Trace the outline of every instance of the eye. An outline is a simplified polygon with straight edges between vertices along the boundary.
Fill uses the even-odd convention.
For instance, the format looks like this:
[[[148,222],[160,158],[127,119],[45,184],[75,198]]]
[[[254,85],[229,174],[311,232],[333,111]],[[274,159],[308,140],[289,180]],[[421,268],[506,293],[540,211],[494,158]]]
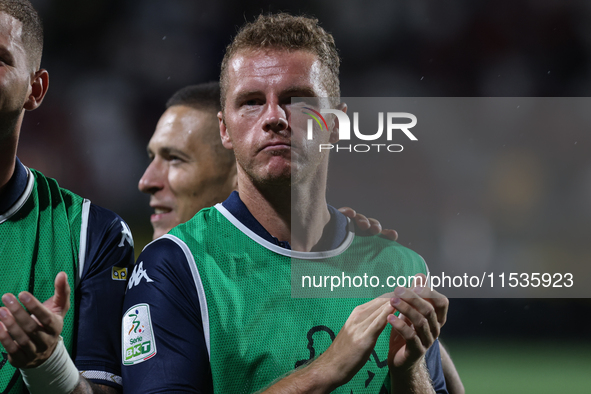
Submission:
[[[245,100],[244,105],[249,106],[254,106],[259,104],[259,101],[255,99],[250,99],[246,101]]]
[[[166,158],[167,161],[172,165],[180,165],[187,162],[187,159],[177,155],[173,154],[169,154]]]

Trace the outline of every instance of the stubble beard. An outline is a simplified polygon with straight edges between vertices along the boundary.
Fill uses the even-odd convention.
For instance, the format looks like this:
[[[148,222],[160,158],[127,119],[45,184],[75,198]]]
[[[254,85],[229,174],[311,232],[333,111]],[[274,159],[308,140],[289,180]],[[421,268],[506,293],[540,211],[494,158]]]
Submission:
[[[18,124],[19,119],[22,111],[17,110],[6,113],[0,113],[0,144],[6,143],[6,141],[11,140],[14,135],[17,131],[16,129]]]
[[[243,162],[239,159],[237,159],[238,163],[242,170],[248,177],[254,186],[261,190],[287,188],[291,187],[292,176],[291,172],[292,168],[291,164],[278,174],[271,174],[263,169],[257,169]],[[273,156],[273,152],[270,152]]]

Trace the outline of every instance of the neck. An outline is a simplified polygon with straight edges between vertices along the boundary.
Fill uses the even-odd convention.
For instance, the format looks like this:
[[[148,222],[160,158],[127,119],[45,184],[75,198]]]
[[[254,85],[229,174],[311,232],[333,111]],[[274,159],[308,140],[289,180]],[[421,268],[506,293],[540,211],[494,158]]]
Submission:
[[[17,148],[24,112],[24,110],[8,113],[0,115],[0,196],[3,192],[6,185],[14,173]]]
[[[257,185],[238,167],[238,188],[241,199],[251,213],[270,234],[282,241],[289,241],[293,250],[308,252],[320,241],[324,228],[331,218],[328,210],[325,197],[326,177],[314,182],[301,182],[296,186],[286,185]]]
[[[13,174],[15,169],[16,154],[18,141],[18,134],[15,133],[0,140],[0,196],[4,191],[6,186]]]

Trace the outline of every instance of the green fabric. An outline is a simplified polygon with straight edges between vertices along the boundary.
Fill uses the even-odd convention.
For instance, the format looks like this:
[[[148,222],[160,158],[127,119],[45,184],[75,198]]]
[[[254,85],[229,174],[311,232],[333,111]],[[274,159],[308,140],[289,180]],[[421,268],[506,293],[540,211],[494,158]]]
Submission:
[[[70,310],[64,321],[63,337],[65,346],[71,354],[73,346],[74,310],[74,282],[77,272],[83,199],[67,190],[60,188],[55,180],[46,177],[38,171],[32,170],[30,175],[36,178],[31,194],[20,210],[7,220],[0,224],[0,294],[11,293],[17,296],[22,291],[30,291],[42,302],[54,295],[54,281],[58,272],[65,271],[68,275],[68,279],[71,290]],[[0,360],[0,393],[28,393],[19,372],[7,360],[5,349],[0,345],[2,356]]]
[[[316,298],[291,298],[291,259],[267,249],[251,239],[231,223],[215,207],[200,211],[191,221],[174,229],[170,233],[185,242],[193,254],[206,295],[210,329],[210,360],[215,393],[252,393],[267,386],[275,380],[324,352],[332,342],[354,308],[370,299]],[[341,270],[344,261],[351,262],[370,254],[370,264],[384,260],[396,262],[396,272],[405,274],[426,273],[426,267],[420,256],[394,242],[377,237],[355,237],[350,247],[339,256],[322,260],[305,261],[304,264],[326,265]],[[379,338],[373,355],[349,383],[337,389],[335,393],[387,393],[389,388],[387,360],[390,329],[389,325]]]

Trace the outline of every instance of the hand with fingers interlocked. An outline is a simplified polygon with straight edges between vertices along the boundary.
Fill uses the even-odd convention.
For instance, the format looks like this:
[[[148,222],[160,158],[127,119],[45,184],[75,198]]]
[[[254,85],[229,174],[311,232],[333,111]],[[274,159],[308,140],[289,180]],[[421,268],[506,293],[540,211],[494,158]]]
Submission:
[[[424,383],[429,381],[424,361],[426,352],[435,342],[439,336],[441,327],[445,324],[449,302],[447,298],[436,291],[429,288],[426,283],[426,278],[422,273],[416,276],[422,278],[422,284],[413,288],[398,287],[394,292],[394,296],[390,301],[391,306],[401,313],[398,317],[393,314],[388,316],[388,321],[392,326],[388,359],[392,388],[392,392],[428,392],[433,390]],[[422,384],[426,387],[418,386]]]

